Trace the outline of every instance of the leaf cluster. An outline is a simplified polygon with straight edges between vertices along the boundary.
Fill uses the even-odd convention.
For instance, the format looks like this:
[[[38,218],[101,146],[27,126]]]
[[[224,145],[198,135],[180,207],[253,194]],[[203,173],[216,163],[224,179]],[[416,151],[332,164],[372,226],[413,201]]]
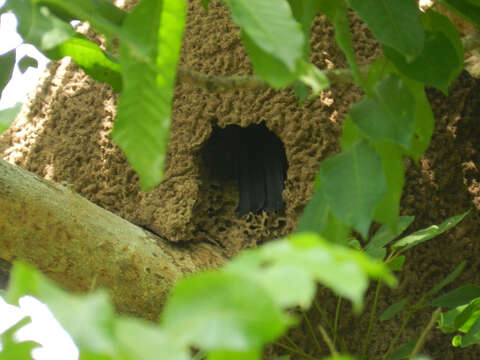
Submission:
[[[197,274],[181,280],[174,288],[164,308],[159,325],[132,318],[116,315],[105,291],[99,290],[85,296],[70,294],[60,289],[38,271],[23,263],[16,263],[11,272],[9,287],[5,294],[5,299],[14,305],[22,295],[30,294],[45,302],[79,347],[81,359],[191,359],[191,350],[200,351],[209,359],[260,359],[264,345],[275,341],[292,325],[298,322],[298,310],[309,308],[315,294],[316,283],[327,285],[336,293],[351,300],[359,309],[370,277],[392,285],[396,282],[387,266],[356,251],[330,243],[315,234],[300,234],[287,239],[278,240],[258,248],[244,252],[235,258],[224,269]],[[26,347],[8,341],[11,331],[4,334],[4,349],[0,356],[8,350],[19,354]]]
[[[137,320],[114,316],[104,293],[94,293],[83,299],[61,292],[38,274],[23,265],[16,266],[8,296],[12,302],[21,294],[31,292],[47,303],[74,338],[86,358],[154,358],[189,359],[191,349],[203,351],[209,359],[254,359],[260,357],[262,346],[276,340],[295,319],[284,310],[308,307],[312,301],[316,282],[353,302],[355,310],[360,311],[369,276],[393,285],[394,281],[387,267],[394,271],[402,269],[405,251],[449,229],[463,218],[463,214],[395,241],[414,218],[399,216],[399,206],[404,180],[404,156],[418,161],[428,146],[434,125],[433,113],[425,93],[425,86],[434,87],[445,93],[463,68],[464,51],[459,33],[449,19],[432,9],[422,14],[414,0],[223,0],[241,31],[241,36],[256,75],[277,90],[291,85],[303,102],[329,87],[328,73],[309,62],[311,25],[315,15],[322,14],[334,25],[336,42],[345,55],[353,82],[363,89],[365,96],[352,106],[344,120],[341,153],[321,162],[316,180],[316,189],[300,220],[297,235],[242,254],[221,271],[196,275],[181,281],[167,303],[160,327]],[[120,95],[112,138],[124,151],[133,168],[138,172],[143,189],[150,189],[161,181],[169,133],[172,99],[185,20],[186,3],[178,0],[142,0],[130,14],[103,0],[7,0],[0,12],[12,11],[19,20],[18,31],[25,41],[34,45],[53,60],[68,56],[96,80],[109,83]],[[428,305],[448,307],[450,311],[440,315],[440,327],[443,331],[463,333],[454,337],[454,345],[465,346],[477,343],[480,329],[477,287],[470,285],[433,300],[432,296],[457,277],[463,268],[462,264],[415,304],[404,298],[380,316],[385,322],[403,309],[407,310],[400,333],[414,312]],[[384,55],[364,69],[358,65],[350,32],[349,13],[350,9],[366,23],[380,44]],[[119,51],[106,51],[75,32],[68,22],[76,19],[87,21],[111,43],[118,38]],[[438,0],[442,4],[480,26],[480,4],[469,0]],[[393,353],[399,334],[383,358],[398,359],[416,356],[422,344],[420,340]],[[8,82],[15,60],[12,51],[0,57],[0,90]],[[361,357],[366,358],[375,314],[374,303]],[[77,307],[83,321],[90,322],[86,334],[72,318],[72,309]],[[334,341],[325,340],[335,350],[339,310],[332,325]],[[369,239],[371,224],[375,221],[383,226]],[[92,313],[103,314],[99,319],[89,319]],[[145,346],[135,345],[140,336]],[[353,231],[359,234],[359,239],[350,237]],[[201,0],[207,10],[210,1]],[[32,65],[27,58],[22,66]],[[376,299],[381,290],[378,281]]]

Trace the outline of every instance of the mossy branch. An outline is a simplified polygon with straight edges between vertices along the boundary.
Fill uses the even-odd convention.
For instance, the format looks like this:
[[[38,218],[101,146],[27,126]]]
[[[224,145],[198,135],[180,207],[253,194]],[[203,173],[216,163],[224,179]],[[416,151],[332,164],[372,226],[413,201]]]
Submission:
[[[0,160],[0,245],[0,264],[11,263],[18,258],[34,265],[67,290],[87,292],[93,287],[102,287],[108,289],[117,310],[153,320],[157,318],[171,286],[184,275],[224,264],[226,260],[213,246],[201,243],[177,245],[169,242],[88,201],[69,188],[41,178],[21,168]]]
[[[267,89],[271,87],[269,84],[256,75],[236,76],[229,77],[209,75],[204,73],[191,70],[180,67],[177,74],[177,81],[182,82],[186,82],[205,89],[209,92],[214,93],[222,93],[234,90],[255,89]],[[324,72],[331,84],[346,83],[354,83],[354,78],[350,69],[335,69],[333,70],[324,70]],[[360,69],[364,75],[368,72],[368,66]]]
[[[260,90],[270,88],[269,84],[256,75],[232,76],[231,77],[210,75],[200,72],[179,67],[177,75],[178,82],[185,82],[202,88],[212,93],[223,93],[234,90],[255,89]],[[331,84],[348,83],[354,83],[355,81],[352,71],[348,68],[344,69],[337,69],[323,70],[325,75],[329,80]],[[462,42],[465,53],[480,48],[480,31],[477,30],[462,38]],[[359,68],[364,77],[368,73],[369,65]]]

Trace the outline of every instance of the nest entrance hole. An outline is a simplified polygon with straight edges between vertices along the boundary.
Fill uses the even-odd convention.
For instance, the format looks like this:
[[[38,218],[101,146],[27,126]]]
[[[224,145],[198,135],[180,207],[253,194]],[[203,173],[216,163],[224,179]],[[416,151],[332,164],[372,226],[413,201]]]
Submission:
[[[206,176],[212,185],[222,187],[234,184],[238,192],[238,205],[236,211],[239,216],[250,213],[258,213],[262,211],[271,212],[281,209],[284,205],[282,194],[288,166],[284,146],[281,140],[271,131],[267,127],[264,123],[242,127],[233,124],[223,128],[215,126],[210,137],[205,144],[201,151]]]

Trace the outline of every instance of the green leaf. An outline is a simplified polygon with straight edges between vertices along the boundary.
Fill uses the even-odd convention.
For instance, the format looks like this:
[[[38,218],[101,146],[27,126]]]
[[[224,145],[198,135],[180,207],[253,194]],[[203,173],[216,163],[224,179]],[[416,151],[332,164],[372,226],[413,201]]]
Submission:
[[[398,218],[398,222],[394,228],[384,225],[382,225],[378,231],[374,235],[368,243],[365,248],[366,253],[375,258],[383,260],[386,254],[385,246],[392,241],[397,237],[402,234],[405,230],[411,223],[415,218],[412,216],[402,216]]]
[[[446,333],[450,333],[454,332],[458,330],[459,329],[455,327],[455,320],[458,315],[469,305],[466,304],[456,307],[449,311],[443,313],[442,312],[438,321],[438,327],[442,332]],[[460,341],[461,343],[461,338]]]
[[[300,100],[300,105],[303,105],[305,101],[309,96],[310,89],[302,82],[297,80],[298,81],[295,81],[293,88],[295,94]]]
[[[351,300],[356,311],[360,310],[364,294],[368,286],[368,277],[378,278],[394,286],[395,280],[384,264],[374,260],[362,253],[339,245],[328,242],[317,234],[311,233],[301,233],[293,236],[289,239],[271,242],[258,249],[240,253],[227,267],[226,271],[250,276],[251,272],[264,271],[271,267],[284,267],[286,272],[291,268],[304,269],[313,279],[330,288],[337,294]],[[262,282],[262,286],[275,296],[282,297],[291,301],[296,297],[297,304],[302,306],[310,304],[304,302],[306,293],[310,297],[309,289],[305,287],[302,293],[298,292],[298,286],[277,278]],[[278,286],[282,291],[276,292],[271,290]]]
[[[129,31],[128,27],[119,27],[120,23],[123,23],[126,16],[123,11],[113,14],[114,10],[106,4],[107,0],[71,0],[67,1],[61,0],[30,0],[37,4],[45,5],[56,13],[63,17],[87,21],[97,30],[112,38],[117,37],[124,48],[128,48],[131,53],[138,59],[145,61],[151,60],[149,59],[150,46],[143,41],[138,41],[141,39],[134,35],[135,31]]]
[[[431,137],[434,129],[434,118],[430,103],[425,93],[423,84],[404,78],[404,82],[409,88],[415,99],[414,126],[414,134],[412,138],[409,154],[414,160],[418,162],[425,151],[429,147]]]
[[[157,325],[140,319],[120,317],[116,319],[114,331],[115,337],[118,342],[119,351],[127,356],[126,359],[158,360],[158,359],[179,360],[190,360],[188,345],[177,341]]]
[[[320,9],[320,2],[317,0],[288,0],[294,17],[297,21],[301,24],[304,35],[305,40],[304,51],[304,55],[308,56],[310,52],[310,47],[308,39],[310,39],[310,31],[312,22],[315,17]]]
[[[320,7],[320,11],[326,15],[333,25],[335,29],[335,39],[338,45],[343,52],[352,71],[356,82],[364,88],[364,83],[356,60],[354,48],[350,30],[350,27],[348,19],[348,10],[346,2],[343,0],[320,0],[319,3]]]
[[[389,359],[390,360],[399,360],[406,359],[410,358],[410,354],[411,354],[416,344],[416,340],[412,340],[405,344],[400,347],[393,353]]]
[[[256,349],[251,351],[245,352],[222,351],[215,351],[208,354],[208,360],[258,360],[262,359],[262,351]]]
[[[321,179],[327,201],[333,214],[342,222],[351,226],[365,238],[368,232],[373,216],[374,209],[385,194],[386,184],[381,165],[381,159],[372,147],[365,141],[361,141],[335,157],[324,160],[321,164],[319,175]]]
[[[17,103],[15,106],[2,110],[0,110],[0,134],[4,132],[16,118],[21,109],[22,105],[21,103]]]
[[[46,5],[58,17],[67,22],[74,20],[79,20],[79,14],[75,10],[75,6],[81,5],[83,11],[85,11],[93,13],[100,18],[106,19],[116,25],[122,25],[127,13],[123,10],[117,7],[107,0],[83,0],[82,3],[75,4],[72,6],[59,4],[59,1],[53,0],[31,0],[31,1],[41,5],[42,4]]]
[[[342,151],[344,151],[362,139],[363,137],[360,131],[353,121],[351,117],[347,116],[343,122],[343,131],[342,135],[341,144]]]
[[[459,33],[451,22],[445,17],[433,11],[429,11],[424,16],[427,30],[425,34],[425,46],[421,53],[413,61],[408,62],[402,54],[387,46],[384,47],[384,53],[396,66],[402,73],[411,78],[435,87],[447,95],[449,85],[453,82],[463,69],[463,51]]]
[[[298,60],[302,58],[305,39],[300,24],[296,22],[293,16],[287,0],[225,0],[230,9],[232,19],[248,36],[255,44],[265,52],[275,57],[283,63],[291,72],[295,71]]]
[[[16,52],[17,50],[13,49],[1,55],[0,56],[0,95],[1,95],[5,87],[10,80],[12,76],[15,64]]]
[[[460,275],[464,268],[466,264],[466,261],[462,261],[456,268],[439,283],[427,292],[427,295],[430,296],[434,295],[437,293],[447,285],[452,282]]]
[[[312,96],[316,96],[322,91],[330,87],[330,83],[327,77],[324,72],[320,70],[314,65],[305,61],[301,60],[297,64],[297,76],[302,82],[310,87],[312,91]]]
[[[333,243],[345,246],[349,246],[348,243],[348,236],[352,230],[342,222],[329,211],[328,217],[325,226],[320,234],[323,237],[330,242]]]
[[[113,139],[124,151],[131,165],[139,173],[141,185],[144,190],[151,189],[160,182],[162,177],[169,132],[173,91],[185,20],[185,1],[166,0],[161,3],[155,0],[143,0],[133,11],[125,21],[125,27],[134,34],[139,40],[152,48],[151,61],[143,61],[138,59],[127,46],[120,45],[120,59],[123,75],[123,89],[118,104],[118,113],[112,133]]]
[[[420,18],[420,12],[416,2],[412,0],[349,0],[351,6],[357,13],[360,18],[366,22],[373,33],[380,43],[390,46],[402,54],[409,60],[419,55],[423,48],[424,42],[424,30]]]
[[[430,305],[443,307],[452,308],[467,304],[471,301],[479,297],[480,297],[480,287],[475,285],[469,284],[460,287],[436,298],[430,302]]]
[[[11,10],[16,16],[18,23],[17,27],[17,31],[24,39],[29,32],[32,25],[33,14],[34,10],[32,4],[30,0],[18,0],[14,1],[10,0],[11,1],[7,1],[4,7],[4,10]]]
[[[452,228],[464,218],[470,211],[465,212],[465,213],[449,218],[439,225],[433,225],[425,229],[419,230],[399,240],[392,245],[392,248],[401,248],[400,253],[431,239]]]
[[[32,18],[28,33],[23,34],[23,41],[34,45],[41,51],[46,51],[60,44],[68,39],[75,34],[74,29],[67,23],[61,20],[51,13],[51,12],[46,6],[34,7],[32,13]]]
[[[209,4],[209,0],[201,0],[202,6],[204,7],[205,11],[208,11]]]
[[[6,293],[5,298],[9,303],[16,304],[21,296],[28,294],[36,297],[43,302],[47,304],[55,317],[67,331],[84,354],[92,354],[116,356],[117,352],[112,336],[114,315],[114,310],[108,300],[106,292],[100,291],[84,296],[78,296],[67,293],[59,288],[38,271],[28,265],[16,262],[11,271],[9,286]]]
[[[98,45],[88,40],[78,33],[76,35],[59,45],[49,50],[45,53],[50,59],[57,60],[69,55],[75,63],[79,66],[89,75],[94,79],[101,82],[107,82],[117,92],[121,91],[122,85],[121,71],[120,64],[102,51]]]
[[[463,337],[461,347],[466,347],[475,344],[480,344],[480,317],[477,317],[476,321],[474,323],[471,327],[467,334]]]
[[[313,196],[307,204],[298,222],[297,231],[298,233],[303,232],[315,232],[321,234],[323,231],[327,222],[329,213],[329,207],[327,202],[322,188],[320,187],[314,192]]]
[[[405,181],[404,170],[404,166],[401,148],[394,144],[387,142],[377,142],[375,147],[382,160],[382,166],[387,184],[387,190],[384,197],[377,206],[374,215],[374,219],[378,222],[386,224],[394,229],[397,224],[400,208],[400,203],[403,186]]]
[[[22,57],[18,63],[19,68],[22,73],[26,73],[24,72],[28,70],[27,69],[31,67],[33,68],[37,68],[38,66],[38,61],[34,58],[31,57],[27,55],[26,55]]]
[[[394,317],[397,313],[403,309],[406,304],[407,300],[406,299],[402,299],[388,307],[380,316],[380,321],[385,321],[389,320]]]
[[[437,0],[441,3],[459,14],[478,26],[480,26],[480,4],[473,2],[469,0]]]
[[[295,81],[298,80],[312,89],[312,96],[316,95],[321,91],[329,87],[329,81],[323,71],[319,70],[316,66],[301,59],[297,62],[297,66],[293,71],[287,67],[284,63],[274,56],[266,52],[262,49],[243,31],[242,38],[251,62],[256,74],[266,81],[269,85],[276,89],[281,89]]]
[[[410,143],[414,129],[414,122],[415,100],[413,95],[400,77],[390,74],[378,83],[374,91],[374,98],[367,97],[353,105],[349,113],[351,117],[360,130],[368,137],[374,141],[391,141],[398,144],[406,149],[410,149]]]
[[[25,317],[15,324],[0,335],[2,345],[2,349],[0,351],[0,359],[5,360],[28,359],[32,359],[31,354],[32,350],[41,346],[39,343],[32,341],[23,341],[19,342],[15,338],[15,333],[26,325],[31,322],[31,317]]]
[[[280,89],[285,87],[291,83],[296,79],[295,73],[288,68],[283,62],[265,51],[261,48],[244,32],[242,32],[242,39],[255,73],[268,83],[271,86],[276,89]]]
[[[465,331],[468,331],[478,317],[480,309],[480,297],[471,301],[466,308],[461,311],[461,313],[456,316],[454,322],[455,329],[461,329]],[[471,323],[467,325],[468,321]]]
[[[312,198],[307,205],[300,218],[297,230],[298,233],[303,232],[315,232],[327,239],[328,241],[339,244],[347,245],[347,239],[349,232],[349,228],[335,217],[331,212],[325,197],[323,189],[320,185],[316,190]]]
[[[273,341],[281,335],[291,321],[275,304],[269,293],[261,286],[244,276],[231,273],[207,272],[180,281],[173,290],[164,308],[162,324],[167,331],[171,332],[172,336],[180,341],[208,350],[216,349],[221,350],[244,351],[261,348],[265,343]]]
[[[454,336],[452,339],[452,345],[455,347],[457,347],[461,346],[462,340],[462,336],[458,334],[459,335]]]
[[[402,270],[405,260],[406,259],[405,256],[401,255],[400,256],[394,257],[391,261],[387,262],[387,265],[391,271],[398,271]]]

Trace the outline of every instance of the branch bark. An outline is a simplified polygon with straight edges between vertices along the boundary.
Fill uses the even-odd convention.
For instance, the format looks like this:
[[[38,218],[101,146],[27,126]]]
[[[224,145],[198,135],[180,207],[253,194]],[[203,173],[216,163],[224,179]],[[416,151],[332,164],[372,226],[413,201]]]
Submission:
[[[184,275],[223,264],[226,260],[216,248],[208,244],[198,243],[178,245],[170,243],[141,228],[136,226],[88,201],[68,188],[41,178],[0,159],[0,259],[11,262],[18,258],[34,265],[66,289],[85,292],[95,287],[104,287],[109,289],[114,303],[119,311],[150,319],[156,319],[172,285]]]

